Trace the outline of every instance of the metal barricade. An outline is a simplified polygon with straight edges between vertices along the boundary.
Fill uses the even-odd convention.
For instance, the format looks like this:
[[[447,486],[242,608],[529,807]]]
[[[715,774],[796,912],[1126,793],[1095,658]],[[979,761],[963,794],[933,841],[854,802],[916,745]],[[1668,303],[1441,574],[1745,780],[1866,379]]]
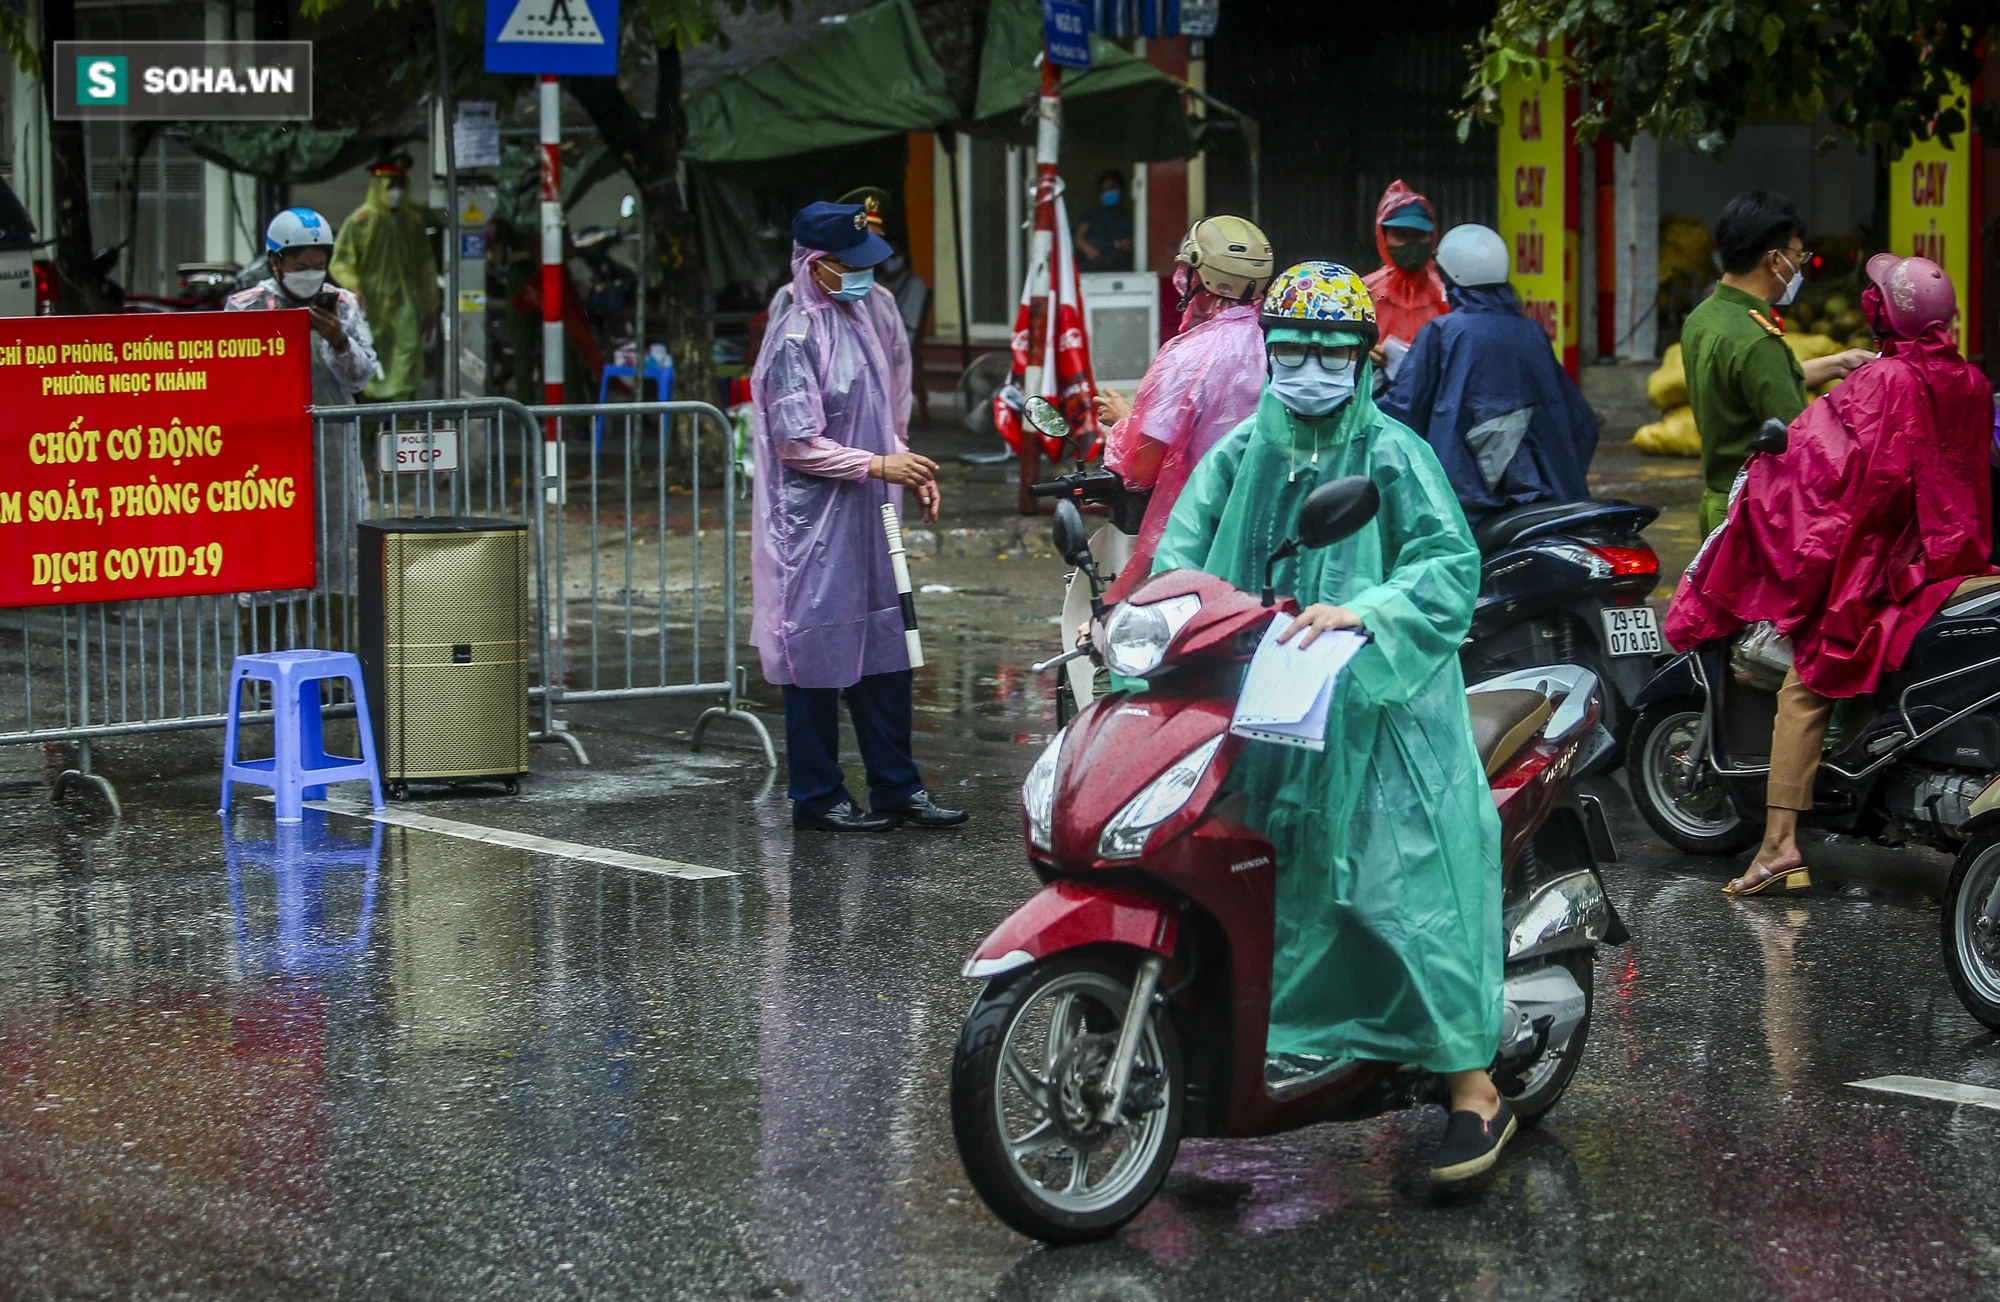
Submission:
[[[725,417],[707,403],[595,404],[531,409],[510,399],[483,398],[313,408],[316,457],[315,530],[321,585],[310,592],[250,593],[27,608],[0,612],[0,745],[74,741],[78,763],[56,779],[54,797],[79,784],[95,787],[117,812],[117,793],[92,767],[92,744],[108,738],[224,725],[231,663],[238,654],[305,646],[357,647],[354,523],[370,516],[461,514],[522,521],[530,527],[533,562],[529,600],[536,634],[528,681],[540,724],[531,739],[566,745],[583,764],[588,755],[558,713],[564,702],[679,696],[717,697],[694,725],[694,749],[717,718],[749,725],[769,765],[776,755],[764,724],[738,704],[742,681],[737,659],[736,468]],[[376,457],[380,436],[448,430],[459,434],[456,469],[383,470]],[[722,441],[721,488],[705,497],[722,546],[705,550],[701,469],[704,426]],[[682,416],[690,487],[677,493],[669,483],[670,425]],[[564,428],[583,437],[552,455],[545,433]],[[245,722],[271,717],[262,709],[241,713]],[[328,712],[352,714],[352,704],[335,701]],[[686,510],[668,509],[682,495]]]
[[[711,723],[732,718],[751,728],[769,765],[776,766],[775,749],[763,722],[737,704],[745,683],[738,659],[737,467],[729,421],[717,407],[704,402],[677,401],[540,406],[530,409],[547,433],[564,435],[556,444],[569,464],[545,465],[546,553],[542,574],[551,598],[546,619],[555,697],[559,703],[687,696],[720,696],[723,703],[704,711],[694,725],[691,745],[697,752]],[[687,472],[685,488],[670,482],[677,448]],[[720,490],[705,493],[702,479],[711,466],[720,472]],[[719,457],[704,458],[703,428],[710,427]],[[676,532],[685,533],[686,551],[675,555]],[[704,549],[704,536],[714,529],[718,544]],[[670,633],[687,634],[677,649]],[[678,416],[684,437],[672,438]],[[717,594],[711,610],[703,592]]]

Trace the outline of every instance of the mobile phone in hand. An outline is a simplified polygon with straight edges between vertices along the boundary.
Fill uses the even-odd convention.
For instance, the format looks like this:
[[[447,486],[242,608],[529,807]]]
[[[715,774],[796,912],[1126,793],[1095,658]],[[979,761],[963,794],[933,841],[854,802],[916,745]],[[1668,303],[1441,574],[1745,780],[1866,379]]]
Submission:
[[[310,306],[328,311],[338,315],[338,306],[339,300],[337,292],[332,287],[323,287],[311,301]]]

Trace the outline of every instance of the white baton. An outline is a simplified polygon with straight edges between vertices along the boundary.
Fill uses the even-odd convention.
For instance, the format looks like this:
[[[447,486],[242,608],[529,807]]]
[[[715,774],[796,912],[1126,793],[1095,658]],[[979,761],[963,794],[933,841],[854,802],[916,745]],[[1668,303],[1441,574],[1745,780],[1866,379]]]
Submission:
[[[918,627],[900,522],[894,504],[885,502],[880,509],[900,605],[907,649],[911,669],[920,668],[925,664],[920,633]]]

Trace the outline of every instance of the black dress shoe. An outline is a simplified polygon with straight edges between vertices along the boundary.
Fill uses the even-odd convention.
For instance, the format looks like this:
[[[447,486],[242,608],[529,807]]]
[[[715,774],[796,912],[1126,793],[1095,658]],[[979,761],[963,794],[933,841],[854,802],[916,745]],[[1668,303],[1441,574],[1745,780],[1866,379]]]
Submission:
[[[876,812],[922,828],[942,828],[959,826],[969,820],[968,812],[942,808],[933,802],[927,791],[920,790],[902,803]]]
[[[891,814],[864,812],[850,801],[844,800],[820,814],[814,815],[795,812],[793,822],[796,829],[818,830],[841,832],[883,832],[896,829],[901,821]]]

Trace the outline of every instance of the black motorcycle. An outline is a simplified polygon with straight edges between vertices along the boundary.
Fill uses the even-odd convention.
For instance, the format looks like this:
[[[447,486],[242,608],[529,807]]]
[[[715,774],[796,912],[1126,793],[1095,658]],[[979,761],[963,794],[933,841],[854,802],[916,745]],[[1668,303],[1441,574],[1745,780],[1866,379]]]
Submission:
[[[1912,842],[1953,852],[1965,847],[1952,886],[1984,882],[1989,897],[2000,878],[2000,855],[1991,854],[2000,790],[1990,793],[2000,768],[2000,576],[1961,591],[1920,630],[1899,670],[1884,676],[1875,695],[1845,704],[1832,721],[1827,752],[1817,774],[1813,810],[1801,812],[1800,823],[1897,847]],[[1626,763],[1634,802],[1654,830],[1679,849],[1705,855],[1733,855],[1761,838],[1779,674],[1737,652],[1740,635],[1708,642],[1670,660],[1639,694]],[[1973,948],[1994,966],[1987,976],[1992,1015],[2000,1020],[2000,951],[1988,935]],[[1757,453],[1773,456],[1784,451],[1784,427],[1772,420],[1756,442]],[[1990,932],[1983,896],[1976,921]],[[1975,860],[1984,866],[1978,874],[1967,873]]]
[[[1632,702],[1651,678],[1664,647],[1657,613],[1645,603],[1659,579],[1659,559],[1640,532],[1658,516],[1658,508],[1614,499],[1532,504],[1488,517],[1473,529],[1482,557],[1481,586],[1470,631],[1461,651],[1461,667],[1468,684],[1522,669],[1571,663],[1591,669],[1602,686],[1603,721],[1617,746],[1600,764],[1611,768],[1621,761],[1633,718]]]

